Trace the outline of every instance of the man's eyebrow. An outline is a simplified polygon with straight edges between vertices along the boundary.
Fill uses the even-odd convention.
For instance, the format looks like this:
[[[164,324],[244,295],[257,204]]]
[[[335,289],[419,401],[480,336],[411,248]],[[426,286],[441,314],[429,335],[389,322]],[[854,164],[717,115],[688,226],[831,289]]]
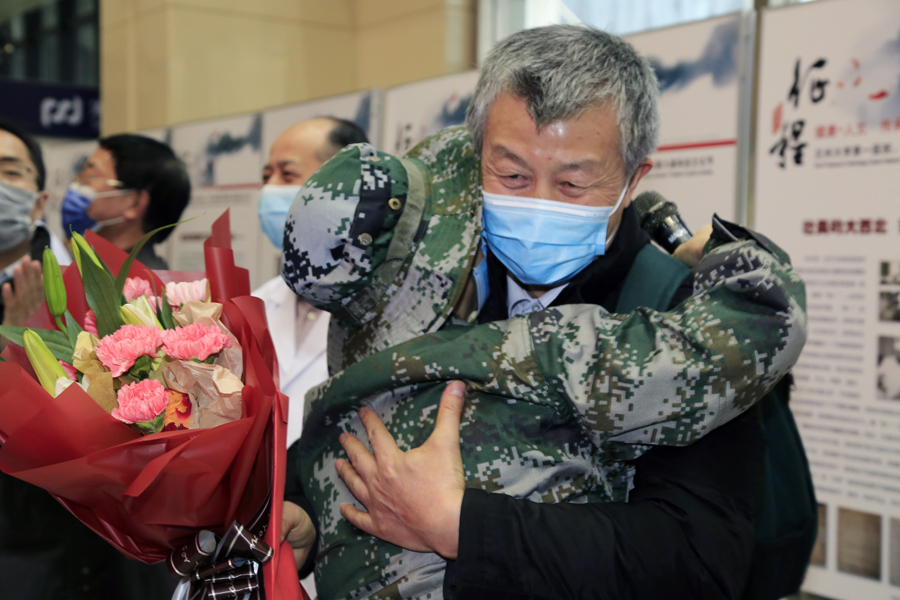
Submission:
[[[13,163],[18,164],[30,169],[29,165],[26,164],[25,161],[20,158],[13,156],[0,156],[0,163]]]
[[[572,171],[576,170],[585,171],[595,171],[601,168],[601,165],[599,161],[592,159],[584,159],[584,160],[567,163],[561,166],[559,170],[562,171]]]
[[[499,154],[501,158],[507,158],[515,162],[521,166],[527,166],[527,163],[523,159],[506,147],[500,144],[493,146],[493,150]]]

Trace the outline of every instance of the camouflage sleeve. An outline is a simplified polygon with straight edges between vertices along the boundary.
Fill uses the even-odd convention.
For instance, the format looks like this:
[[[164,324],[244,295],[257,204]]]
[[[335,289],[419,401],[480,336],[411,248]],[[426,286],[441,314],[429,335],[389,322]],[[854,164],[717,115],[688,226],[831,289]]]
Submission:
[[[793,367],[806,340],[805,285],[792,269],[787,255],[763,237],[716,220],[712,237],[694,274],[694,294],[672,311],[663,313],[641,308],[628,315],[601,315],[595,307],[579,305],[563,306],[530,315],[527,320],[511,320],[501,349],[512,359],[521,336],[530,337],[533,361],[549,394],[565,397],[595,444],[614,443],[686,445],[741,413],[767,392]],[[518,377],[512,371],[509,383],[517,386]]]

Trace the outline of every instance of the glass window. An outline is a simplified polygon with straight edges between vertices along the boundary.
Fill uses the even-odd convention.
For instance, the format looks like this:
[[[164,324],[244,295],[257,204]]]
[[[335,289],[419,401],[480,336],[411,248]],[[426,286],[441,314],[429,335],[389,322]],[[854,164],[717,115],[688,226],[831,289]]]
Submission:
[[[618,35],[624,35],[708,18],[753,8],[754,0],[484,0],[480,9],[479,57],[482,58],[496,41],[523,29],[550,24],[567,23],[585,23]],[[799,0],[776,0],[782,2],[793,2]]]
[[[98,85],[99,61],[98,0],[46,0],[40,3],[24,3],[31,7],[0,22],[0,77],[37,80],[53,83],[75,83],[88,86]]]
[[[75,13],[76,17],[89,17],[96,14],[96,0],[76,0],[75,7]]]
[[[97,30],[95,22],[88,22],[80,24],[76,31],[76,49],[74,83],[81,85],[97,85],[98,80],[97,73]]]
[[[59,38],[58,34],[54,33],[41,37],[39,44],[39,59],[40,63],[39,72],[39,78],[43,81],[57,81],[59,76]]]

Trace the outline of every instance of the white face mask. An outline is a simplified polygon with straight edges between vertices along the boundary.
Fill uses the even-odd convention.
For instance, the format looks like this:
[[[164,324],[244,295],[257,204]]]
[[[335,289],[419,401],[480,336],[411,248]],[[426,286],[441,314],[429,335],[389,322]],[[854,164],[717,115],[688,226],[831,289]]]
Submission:
[[[31,237],[34,227],[30,215],[38,194],[0,182],[0,253],[9,250]]]

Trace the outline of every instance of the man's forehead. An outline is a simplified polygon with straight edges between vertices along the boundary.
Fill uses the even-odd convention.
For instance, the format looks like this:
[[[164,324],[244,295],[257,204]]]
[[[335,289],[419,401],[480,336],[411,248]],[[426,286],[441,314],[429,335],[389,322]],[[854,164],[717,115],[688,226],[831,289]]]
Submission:
[[[4,130],[0,130],[0,161],[8,164],[15,163],[24,165],[33,170],[35,167],[30,157],[27,147],[21,139],[14,135]]]
[[[103,148],[98,148],[89,156],[84,165],[83,170],[91,169],[103,172],[102,174],[115,178],[116,174],[115,167],[115,162],[110,152]]]

